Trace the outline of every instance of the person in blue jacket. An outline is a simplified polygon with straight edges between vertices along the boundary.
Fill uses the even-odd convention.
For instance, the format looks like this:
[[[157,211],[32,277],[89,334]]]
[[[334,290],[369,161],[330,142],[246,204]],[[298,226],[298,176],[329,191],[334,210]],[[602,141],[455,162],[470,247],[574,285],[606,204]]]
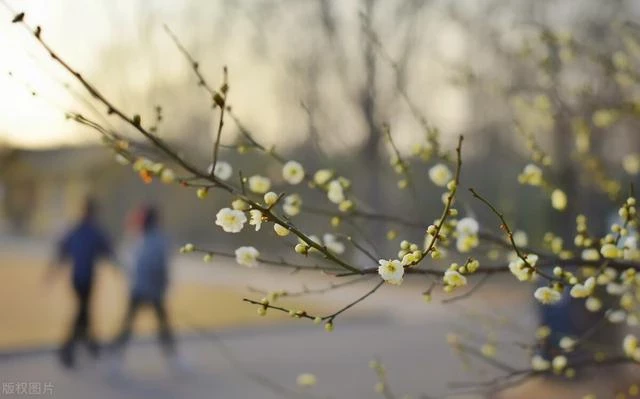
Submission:
[[[111,244],[107,236],[98,224],[97,217],[97,203],[89,197],[85,203],[83,213],[79,222],[65,234],[58,244],[55,259],[50,270],[49,274],[64,265],[71,265],[72,270],[71,274],[73,291],[77,304],[77,309],[68,334],[59,351],[60,360],[63,366],[70,368],[74,366],[75,360],[75,347],[77,342],[84,341],[91,354],[95,356],[99,355],[99,346],[97,340],[92,336],[90,326],[91,316],[90,303],[94,282],[96,264],[102,258],[110,258],[113,254]]]
[[[169,242],[159,225],[159,217],[157,209],[148,205],[143,211],[141,235],[134,246],[132,259],[133,265],[130,296],[128,308],[121,330],[114,343],[114,349],[116,353],[122,353],[131,336],[133,322],[136,314],[141,307],[150,306],[154,311],[159,323],[159,341],[168,358],[177,360],[174,337],[170,325],[165,304],[165,298],[169,282]]]

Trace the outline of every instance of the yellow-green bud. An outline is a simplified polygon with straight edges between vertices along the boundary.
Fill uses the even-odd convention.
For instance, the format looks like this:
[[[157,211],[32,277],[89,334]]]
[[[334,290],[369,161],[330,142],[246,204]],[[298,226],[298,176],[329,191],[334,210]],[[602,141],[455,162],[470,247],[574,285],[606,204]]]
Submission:
[[[340,211],[344,212],[348,212],[354,208],[354,203],[350,200],[345,200],[341,202],[338,207]]]
[[[236,210],[244,211],[248,209],[249,209],[249,204],[247,204],[244,200],[240,199],[236,199],[231,204],[233,209]]]
[[[205,199],[208,195],[208,188],[200,187],[202,188],[198,188],[197,193],[197,197],[200,199]]]
[[[264,201],[267,206],[270,206],[276,203],[278,199],[278,195],[274,192],[267,192],[264,196]]]
[[[308,246],[305,244],[300,243],[295,246],[295,252],[299,254],[306,255],[307,255],[308,251]]]
[[[275,222],[273,228],[276,234],[281,237],[287,236],[290,232],[287,228]]]
[[[170,184],[174,182],[175,180],[175,175],[173,171],[170,169],[166,168],[162,170],[160,178],[162,182],[166,184]]]

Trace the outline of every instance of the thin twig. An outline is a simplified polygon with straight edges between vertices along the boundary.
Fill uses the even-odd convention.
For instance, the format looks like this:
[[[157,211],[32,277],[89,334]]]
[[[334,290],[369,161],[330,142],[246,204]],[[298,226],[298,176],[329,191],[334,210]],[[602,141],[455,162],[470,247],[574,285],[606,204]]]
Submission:
[[[453,297],[446,298],[441,301],[442,304],[450,303],[465,299],[471,297],[475,293],[480,290],[484,284],[488,281],[492,274],[485,274],[471,289],[464,293],[460,295]]]
[[[514,240],[512,231],[509,226],[505,219],[503,214],[496,209],[490,202],[479,194],[472,187],[469,190],[475,198],[479,199],[482,202],[500,219],[501,223],[501,229],[504,229],[507,235],[512,247],[516,253],[518,257],[524,262],[525,267],[531,271],[531,272],[535,272],[550,281],[556,281],[556,278],[545,273],[529,263],[526,256],[522,253],[516,244]]]

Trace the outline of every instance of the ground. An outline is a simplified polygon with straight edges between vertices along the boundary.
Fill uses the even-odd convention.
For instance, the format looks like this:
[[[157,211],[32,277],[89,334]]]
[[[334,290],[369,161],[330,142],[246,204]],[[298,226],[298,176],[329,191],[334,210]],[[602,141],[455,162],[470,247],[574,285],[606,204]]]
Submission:
[[[196,258],[182,257],[174,265],[174,287],[171,294],[171,314],[179,333],[179,350],[191,368],[188,374],[176,373],[164,360],[152,334],[154,325],[152,318],[140,319],[137,337],[129,349],[121,373],[113,375],[108,359],[94,361],[86,356],[80,357],[80,370],[64,371],[57,364],[54,351],[73,309],[63,277],[49,286],[42,279],[46,255],[5,250],[0,268],[0,313],[5,327],[0,330],[0,379],[5,390],[19,383],[34,383],[53,388],[53,398],[219,398],[228,399],[296,397],[295,379],[299,373],[308,372],[317,375],[318,385],[309,391],[314,397],[357,398],[380,397],[372,390],[377,379],[367,363],[375,357],[381,359],[387,368],[390,386],[398,396],[409,394],[418,399],[422,393],[441,395],[456,381],[482,381],[497,375],[496,369],[486,368],[478,372],[476,360],[452,351],[445,342],[446,333],[454,330],[480,341],[488,332],[500,330],[499,339],[506,341],[515,336],[526,341],[533,334],[536,318],[528,292],[507,290],[498,282],[489,284],[472,299],[447,305],[441,304],[437,295],[432,304],[424,304],[419,296],[424,284],[420,281],[409,282],[401,287],[388,286],[337,321],[335,332],[329,333],[308,321],[297,320],[272,312],[263,318],[256,315],[256,307],[242,302],[243,296],[258,299],[262,296],[247,287],[301,289],[298,277],[282,271],[261,269],[249,270],[222,260],[205,265]],[[126,290],[123,278],[105,265],[95,303],[97,329],[103,339],[111,338],[117,329],[124,307]],[[509,398],[580,397],[594,388],[583,381],[573,384],[538,380],[517,387],[508,393]],[[335,291],[331,296],[311,296],[298,306],[324,315],[362,295],[374,282],[368,281]],[[513,347],[500,347],[498,358],[524,367],[528,361],[527,354]],[[317,273],[307,277],[310,288],[326,286],[330,280]],[[612,388],[599,381],[599,387],[610,394]],[[4,391],[0,396],[19,397]],[[469,394],[458,397],[478,397]]]

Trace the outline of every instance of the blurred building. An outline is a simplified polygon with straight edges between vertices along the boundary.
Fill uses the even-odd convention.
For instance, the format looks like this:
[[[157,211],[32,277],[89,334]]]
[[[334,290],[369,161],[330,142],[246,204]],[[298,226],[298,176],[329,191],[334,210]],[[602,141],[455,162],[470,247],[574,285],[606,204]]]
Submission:
[[[120,170],[105,167],[111,160],[109,153],[102,148],[97,147],[63,148],[43,150],[15,150],[5,159],[0,177],[3,186],[2,207],[2,216],[4,220],[4,229],[13,234],[38,236],[56,233],[70,220],[74,218],[81,202],[86,195],[102,186],[108,185],[110,180],[114,179]]]
[[[164,212],[165,225],[178,237],[197,237],[210,232],[213,227],[213,218],[202,218],[207,209],[211,212],[211,203],[205,204],[197,199],[192,190],[165,185],[155,182],[146,186],[130,168],[113,162],[113,153],[100,145],[81,147],[65,147],[53,149],[17,149],[3,157],[0,173],[0,227],[3,233],[11,235],[50,238],[58,234],[77,218],[82,203],[88,194],[97,198],[101,206],[100,217],[104,225],[112,236],[117,238],[122,230],[125,217],[132,208],[143,202],[152,202],[160,205]]]

